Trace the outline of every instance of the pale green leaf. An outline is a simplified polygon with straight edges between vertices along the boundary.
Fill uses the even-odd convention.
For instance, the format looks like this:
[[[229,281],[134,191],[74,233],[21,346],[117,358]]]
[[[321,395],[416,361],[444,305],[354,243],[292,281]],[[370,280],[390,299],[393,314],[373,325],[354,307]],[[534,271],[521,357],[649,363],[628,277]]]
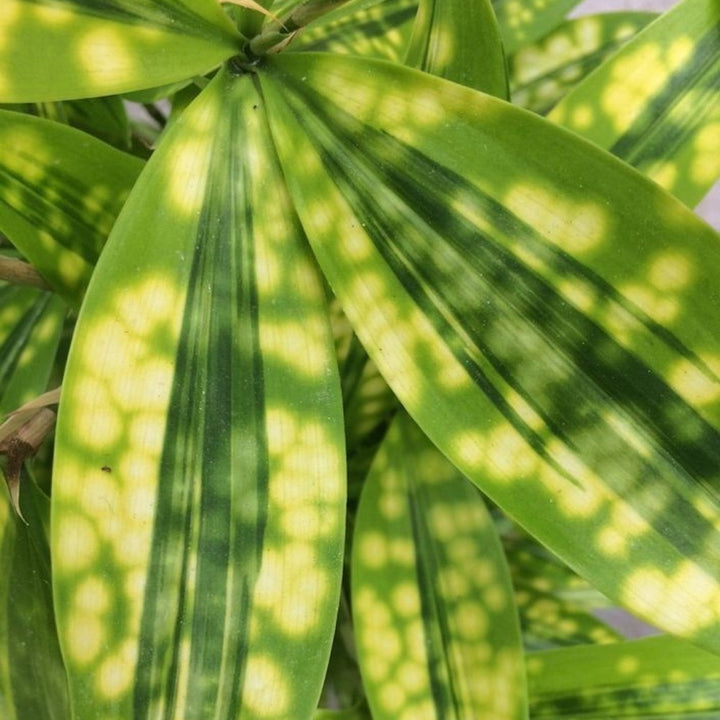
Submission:
[[[639,720],[711,720],[720,717],[720,659],[669,635],[608,645],[579,647],[536,653],[528,656],[527,662],[531,709],[531,717],[544,720],[587,720],[599,718],[631,718]]]
[[[689,205],[696,205],[720,176],[720,94],[717,87],[720,74],[720,4],[715,0],[683,0],[639,34],[572,91],[550,112],[549,119],[564,125],[633,165]]]
[[[53,289],[72,305],[79,305],[98,256],[127,195],[142,167],[142,161],[115,149],[85,133],[61,124],[19,113],[0,110],[0,141],[3,151],[0,161],[0,229],[33,265]]]
[[[120,720],[162,717],[171,720],[310,718],[317,706],[332,638],[342,569],[345,484],[340,388],[325,304],[325,290],[289,202],[269,137],[263,104],[251,76],[237,77],[222,71],[175,122],[142,173],[115,226],[92,279],[78,321],[64,381],[56,439],[52,516],[53,569],[59,632],[69,676],[75,717]]]
[[[720,587],[716,572],[720,558],[720,512],[716,499],[720,450],[720,317],[708,299],[720,277],[717,234],[672,197],[612,156],[537,117],[491,97],[427,75],[374,60],[298,53],[269,59],[259,73],[288,186],[319,263],[365,347],[401,401],[433,441],[503,509],[600,590],[654,624],[720,652]]]
[[[635,12],[619,12],[585,16],[567,21],[535,44],[521,49],[509,58],[511,96],[514,103],[542,114],[547,112],[591,71],[633,37],[655,17],[653,13]]]
[[[408,65],[503,98],[508,98],[508,86],[503,49],[497,21],[490,0],[420,0],[419,7],[405,61]]]
[[[567,13],[579,4],[580,0],[540,0],[533,2],[522,2],[518,0],[492,0],[493,7],[499,24],[505,51],[509,55],[543,37],[563,22]]]
[[[489,717],[498,720],[523,718],[527,716],[523,655],[509,574],[495,529],[480,493],[442,456],[405,414],[400,414],[392,424],[371,469],[362,494],[353,541],[352,570],[353,613],[360,666],[373,720],[395,720],[399,718],[439,718]]]
[[[203,74],[238,52],[240,37],[216,0],[3,0],[0,12],[0,102],[34,102],[102,96],[143,89],[178,81],[196,74]]]

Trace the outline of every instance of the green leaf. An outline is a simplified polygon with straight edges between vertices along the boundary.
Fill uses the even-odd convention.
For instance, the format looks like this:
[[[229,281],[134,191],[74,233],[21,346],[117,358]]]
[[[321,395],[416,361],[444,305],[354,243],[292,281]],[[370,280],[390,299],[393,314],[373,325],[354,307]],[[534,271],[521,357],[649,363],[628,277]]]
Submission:
[[[373,720],[436,718],[491,717],[497,720],[526,717],[526,702],[523,657],[511,583],[500,543],[480,493],[443,457],[404,413],[392,423],[363,490],[353,542],[352,571],[353,608],[359,661]]]
[[[98,256],[116,217],[143,165],[140,160],[117,150],[78,130],[50,121],[0,109],[0,141],[3,151],[0,161],[0,229],[35,267],[54,290],[75,307],[79,305]]]
[[[129,150],[131,146],[130,127],[127,114],[121,98],[117,96],[103,97],[86,100],[71,101],[64,104],[69,124],[123,150]]]
[[[635,12],[619,12],[585,16],[567,21],[537,43],[521,49],[509,58],[511,96],[514,103],[539,113],[544,114],[585,77],[591,71],[624,44],[631,39],[655,17],[653,13]]]
[[[29,476],[23,472],[20,502],[27,525],[13,511],[2,481],[0,489],[0,608],[0,716],[5,720],[24,720],[30,718],[69,719],[65,676],[54,624],[50,586],[49,550],[47,544],[48,501]],[[0,292],[0,418],[45,391],[58,347],[65,311],[63,301],[47,292],[1,284]]]
[[[49,500],[37,487],[28,475],[24,473],[22,506],[27,525],[12,511],[6,496],[0,497],[0,566],[3,572],[3,581],[0,585],[0,707],[3,711],[3,720],[24,720],[29,717],[47,720],[71,720],[66,677],[56,632],[50,588],[50,555],[47,536],[49,513]]]
[[[190,76],[207,72],[238,51],[239,36],[216,0],[3,0],[0,14],[0,102],[34,102],[102,96],[143,89],[178,81]]]
[[[530,3],[516,0],[492,0],[493,7],[499,24],[505,51],[509,55],[545,36],[563,22],[567,13],[579,4],[580,0],[548,0]]]
[[[405,64],[503,98],[508,98],[508,82],[505,67],[505,60],[498,25],[490,0],[479,0],[475,3],[464,0],[420,0],[418,12],[406,57]]]
[[[720,712],[720,659],[670,636],[664,636],[600,646],[577,647],[531,654],[527,661],[531,708],[531,717],[545,720],[605,718],[626,718],[654,720],[665,718],[671,720],[716,718]]]
[[[317,259],[363,344],[402,403],[438,447],[496,503],[598,589],[656,625],[720,652],[719,513],[715,497],[720,460],[720,317],[708,299],[720,276],[717,234],[682,205],[617,159],[534,115],[483,94],[408,69],[366,59],[298,53],[269,59],[259,73],[288,186]]]
[[[717,139],[720,135],[720,93],[716,90],[720,71],[720,5],[714,0],[683,0],[639,34],[579,85],[554,108],[548,118],[564,125],[631,164],[689,205],[696,205],[720,176],[720,156]]]
[[[620,635],[592,614],[587,605],[586,597],[596,600],[595,607],[607,606],[608,602],[569,569],[547,553],[533,552],[533,546],[506,544],[506,555],[516,593],[515,597],[522,627],[525,645],[533,649],[578,644],[615,642],[621,639]]]
[[[376,57],[399,62],[403,57],[412,31],[413,21],[417,12],[418,0],[351,0],[334,11],[320,18],[303,30],[293,42],[293,49],[330,51],[343,54],[352,54]]]
[[[263,106],[251,76],[235,77],[222,71],[175,122],[140,177],[112,232],[83,303],[66,371],[57,429],[52,517],[53,569],[59,632],[69,675],[75,717],[117,720],[163,717],[171,720],[310,718],[317,705],[332,638],[342,567],[345,484],[340,388],[325,304],[325,290],[288,200],[269,137]]]

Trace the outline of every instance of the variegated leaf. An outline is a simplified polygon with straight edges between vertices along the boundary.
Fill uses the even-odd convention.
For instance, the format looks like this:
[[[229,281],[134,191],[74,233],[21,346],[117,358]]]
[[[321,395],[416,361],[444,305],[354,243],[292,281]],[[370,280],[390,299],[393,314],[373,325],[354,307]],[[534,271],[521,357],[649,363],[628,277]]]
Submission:
[[[0,229],[33,265],[53,289],[71,304],[78,307],[101,249],[120,209],[143,165],[140,160],[113,148],[85,133],[58,123],[20,113],[0,110],[0,141],[4,150],[0,159]]]
[[[383,62],[299,53],[269,59],[259,73],[275,137],[293,199],[318,260],[361,340],[396,394],[433,441],[498,504],[600,590],[657,625],[720,652],[719,509],[715,498],[720,460],[720,317],[706,300],[720,277],[717,234],[678,202],[608,154],[533,115],[466,88]]]
[[[161,85],[206,72],[238,52],[240,37],[216,0],[3,0],[0,12],[0,102],[34,102],[104,96]]]
[[[481,495],[437,450],[404,413],[394,421],[373,464],[362,494],[353,543],[352,572],[353,607],[360,667],[374,720],[445,720],[486,716],[495,720],[522,719],[527,715],[523,655],[511,583],[498,537]]]
[[[542,114],[547,112],[588,74],[624,44],[630,40],[656,16],[652,13],[638,12],[617,12],[580,17],[565,22],[535,44],[522,48],[509,58],[511,96],[514,103]]]
[[[662,636],[601,646],[593,645],[536,653],[528,656],[527,664],[531,703],[531,717],[544,720],[589,720],[593,718],[631,718],[635,720],[712,720],[720,715],[720,662],[718,658],[673,637]]]
[[[64,381],[56,443],[52,527],[53,567],[59,630],[69,675],[75,718],[204,720],[309,718],[316,708],[331,642],[342,568],[345,484],[340,388],[325,306],[325,291],[287,198],[267,130],[264,105],[251,77],[221,72],[175,122],[138,181],[99,262],[80,315]]]
[[[683,0],[639,34],[572,91],[550,112],[549,119],[564,125],[633,165],[689,205],[696,205],[720,176],[720,94],[717,89],[720,72],[720,5],[714,0]]]

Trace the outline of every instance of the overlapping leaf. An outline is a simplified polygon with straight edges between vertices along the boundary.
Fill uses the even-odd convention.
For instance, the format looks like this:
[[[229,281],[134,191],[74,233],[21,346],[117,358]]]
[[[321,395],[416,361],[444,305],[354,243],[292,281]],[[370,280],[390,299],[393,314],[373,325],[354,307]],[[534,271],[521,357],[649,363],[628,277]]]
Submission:
[[[440,454],[404,413],[395,419],[374,462],[363,491],[353,543],[352,578],[354,612],[359,661],[374,720],[491,717],[497,720],[526,717],[526,702],[522,648],[509,575],[493,524],[479,492]]]
[[[521,49],[509,58],[511,93],[514,103],[543,114],[550,109],[591,71],[626,42],[632,38],[656,16],[651,13],[635,12],[618,12],[586,16],[566,21],[551,33],[535,44]]]
[[[720,94],[717,89],[720,72],[720,5],[714,0],[684,0],[649,26],[580,84],[553,109],[549,118],[568,127],[628,162],[691,206],[698,203],[720,175],[720,153],[717,146],[720,133]]]
[[[119,211],[142,167],[140,160],[117,150],[80,131],[51,121],[14,112],[0,110],[0,140],[3,150],[0,160],[0,229],[44,277],[53,289],[75,307],[79,305],[98,256]]]
[[[340,389],[325,305],[325,292],[288,201],[268,137],[263,104],[250,78],[221,73],[174,123],[138,181],[101,258],[80,315],[66,374],[57,431],[52,527],[53,570],[60,637],[68,669],[76,718],[198,718],[309,718],[317,705],[332,635],[341,575],[345,489]]]
[[[3,0],[0,13],[0,102],[34,102],[104,96],[161,85],[206,72],[238,51],[239,36],[216,0]]]
[[[418,0],[352,0],[336,10],[321,18],[306,28],[294,41],[293,47],[305,50],[321,50],[370,56],[396,61],[402,61],[417,11]]]
[[[4,480],[0,484],[0,570],[3,579],[0,585],[0,713],[4,720],[23,720],[28,717],[69,720],[64,669],[56,636],[50,590],[49,550],[47,544],[48,507],[46,498],[24,472],[19,497],[27,524],[17,516],[11,505]],[[64,304],[50,293],[4,285],[0,289],[0,418],[44,391],[54,362],[65,313]]]
[[[499,505],[602,591],[654,623],[720,651],[720,590],[715,575],[719,554],[717,491],[720,462],[720,326],[707,297],[719,276],[717,235],[675,200],[607,154],[532,115],[481,94],[406,69],[365,60],[299,53],[266,61],[260,76],[286,178],[315,254],[356,331],[392,388],[431,439]]]
[[[578,4],[580,0],[544,0],[540,2],[527,3],[516,0],[493,0],[494,10],[498,20],[506,53],[510,54],[540,39],[562,23],[569,11]]]
[[[529,656],[527,661],[532,717],[545,720],[605,718],[628,718],[654,720],[661,718],[676,720],[696,718],[716,718],[720,712],[720,662],[718,658],[672,637],[664,636],[600,646],[588,646],[536,653]]]
[[[446,0],[420,0],[418,14],[414,24],[405,61],[407,65],[418,68],[430,73],[503,98],[508,97],[508,86],[503,49],[498,26],[490,0],[480,0],[473,2]]]

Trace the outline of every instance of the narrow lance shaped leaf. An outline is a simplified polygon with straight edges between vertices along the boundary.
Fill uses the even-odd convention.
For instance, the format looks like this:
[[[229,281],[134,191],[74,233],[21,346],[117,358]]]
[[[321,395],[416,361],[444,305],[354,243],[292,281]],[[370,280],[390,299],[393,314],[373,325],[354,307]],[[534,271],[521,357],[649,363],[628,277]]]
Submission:
[[[633,37],[657,16],[653,13],[641,12],[615,12],[580,17],[567,21],[536,43],[522,48],[508,59],[511,93],[513,103],[542,114],[546,113],[588,74]]]
[[[656,720],[661,717],[676,720],[699,718],[716,718],[720,712],[720,659],[670,635],[599,646],[588,646],[535,653],[528,656],[527,664],[532,717],[545,720],[580,720],[603,717]]]
[[[418,0],[352,0],[336,10],[321,18],[304,29],[293,41],[293,48],[308,50],[318,50],[375,57],[393,61],[401,62],[412,32],[413,21],[417,13]]]
[[[720,652],[720,587],[716,572],[720,558],[720,510],[717,505],[720,459],[720,318],[707,298],[720,278],[717,234],[678,202],[617,159],[536,116],[472,90],[404,68],[366,59],[299,54],[269,59],[259,74],[271,111],[272,128],[291,193],[318,260],[363,344],[411,415],[442,451],[501,507],[601,591],[654,624]]]
[[[71,718],[66,676],[57,637],[50,587],[50,552],[48,544],[49,501],[24,469],[23,474],[23,510],[28,523],[15,516],[6,497],[0,497],[0,567],[3,571],[3,581],[0,587],[0,709],[4,720],[24,720],[28,718],[42,718],[46,720],[67,720]]]
[[[472,3],[465,0],[420,0],[419,7],[406,57],[405,64],[503,98],[508,98],[508,86],[502,42],[498,25],[490,0],[478,0]]]
[[[717,89],[720,76],[720,5],[714,0],[683,0],[640,33],[609,60],[599,67],[559,103],[549,115],[550,120],[564,125],[631,164],[692,207],[699,202],[720,176],[720,153],[717,146],[720,133],[720,94]]]
[[[16,0],[3,0],[0,17],[0,102],[38,102],[110,95],[158,86],[207,72],[238,51],[239,36],[216,0]]]
[[[511,583],[500,542],[480,493],[442,455],[403,412],[399,414],[392,424],[371,469],[361,497],[353,543],[352,570],[353,606],[359,659],[373,719],[417,718],[447,720],[482,716],[502,720],[528,717],[522,645]]]
[[[144,171],[117,222],[83,303],[64,381],[56,439],[52,517],[53,569],[59,632],[70,680],[74,717],[113,720],[163,718],[183,720],[310,718],[318,701],[333,632],[342,568],[345,484],[340,390],[322,283],[289,203],[269,138],[262,101],[250,76],[238,78],[222,71],[175,122]]]
[[[75,308],[79,306],[96,261],[121,207],[143,166],[143,161],[113,148],[83,132],[51,121],[14,112],[0,110],[0,141],[4,150],[0,159],[0,229],[41,274],[52,288]]]
[[[48,500],[35,485],[26,470],[22,470],[20,502],[27,524],[14,512],[4,486],[0,490],[0,609],[0,716],[5,720],[23,720],[27,718],[47,718],[51,720],[70,720],[65,674],[54,623],[50,585],[49,549],[47,543],[49,512]],[[0,420],[44,391],[54,363],[66,311],[63,301],[49,293],[3,285],[0,289],[0,338]],[[6,440],[3,422],[0,426],[0,445]]]
[[[500,28],[506,53],[510,54],[532,43],[546,35],[563,22],[568,12],[578,5],[581,0],[547,0],[543,2],[526,3],[515,0],[493,0],[493,6]]]

